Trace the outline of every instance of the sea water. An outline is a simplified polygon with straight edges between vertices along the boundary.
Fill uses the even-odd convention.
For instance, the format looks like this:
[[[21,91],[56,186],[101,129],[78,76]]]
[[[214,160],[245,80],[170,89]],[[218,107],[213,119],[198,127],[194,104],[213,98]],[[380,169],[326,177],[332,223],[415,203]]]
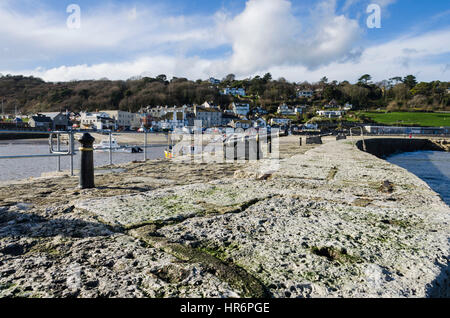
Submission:
[[[17,180],[26,179],[30,177],[40,177],[42,173],[49,172],[53,172],[57,170],[57,157],[48,157],[46,158],[3,159],[0,159],[0,181]],[[15,140],[13,141],[0,141],[0,156],[41,155],[49,155],[49,149],[48,140]],[[127,163],[134,161],[144,160],[144,153],[127,153],[113,152],[113,164]],[[147,159],[154,159],[163,158],[165,146],[157,145],[151,145],[148,149]],[[94,165],[97,167],[109,165],[109,152],[94,152]],[[66,171],[70,170],[70,157],[61,157],[61,170]],[[80,163],[80,154],[78,151],[74,157],[74,170],[78,170]],[[67,146],[61,146],[65,152]],[[76,148],[80,147],[77,144]]]
[[[398,154],[388,157],[387,160],[392,163],[404,168],[413,173],[424,181],[436,192],[440,194],[446,204],[450,206],[450,152],[420,151],[418,152],[410,152]]]

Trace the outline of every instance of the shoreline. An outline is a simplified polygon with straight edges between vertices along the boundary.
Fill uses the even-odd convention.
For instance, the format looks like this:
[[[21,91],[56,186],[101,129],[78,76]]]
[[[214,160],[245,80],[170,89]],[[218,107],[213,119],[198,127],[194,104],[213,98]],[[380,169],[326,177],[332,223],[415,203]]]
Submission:
[[[126,165],[125,172],[96,176],[97,189],[81,190],[76,189],[77,178],[57,178],[3,187],[0,196],[0,272],[7,273],[0,278],[0,296],[49,297],[238,297],[246,296],[287,297],[448,297],[448,269],[450,209],[426,183],[406,170],[354,148],[351,140],[334,141],[330,138],[321,146],[298,147],[298,136],[280,138],[281,160],[278,170],[269,171],[270,160],[240,164],[179,164],[171,161],[157,160]],[[67,287],[67,264],[77,265],[81,276],[79,284],[72,289]]]

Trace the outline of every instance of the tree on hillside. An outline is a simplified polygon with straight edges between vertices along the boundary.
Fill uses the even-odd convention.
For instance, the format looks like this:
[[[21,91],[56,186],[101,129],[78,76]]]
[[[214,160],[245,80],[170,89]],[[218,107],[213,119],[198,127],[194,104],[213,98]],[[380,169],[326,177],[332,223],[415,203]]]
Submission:
[[[411,89],[411,93],[414,95],[431,95],[432,91],[432,84],[430,83],[421,82]]]
[[[231,83],[231,82],[235,81],[236,78],[234,74],[228,74],[224,79],[224,81]]]
[[[392,77],[394,78],[390,78],[389,81],[394,82],[392,83],[397,84],[401,82],[402,82],[402,77]]]
[[[371,75],[367,74],[366,74],[362,76],[361,76],[358,81],[358,84],[368,85],[370,82],[372,78]]]
[[[166,82],[167,80],[167,76],[163,74],[159,75],[156,77],[156,81],[157,80],[161,82]]]
[[[266,83],[271,81],[272,80],[272,76],[271,73],[266,73],[263,78],[263,79]]]
[[[411,75],[407,75],[403,80],[403,83],[410,89],[411,89],[417,85],[417,81],[415,76]]]

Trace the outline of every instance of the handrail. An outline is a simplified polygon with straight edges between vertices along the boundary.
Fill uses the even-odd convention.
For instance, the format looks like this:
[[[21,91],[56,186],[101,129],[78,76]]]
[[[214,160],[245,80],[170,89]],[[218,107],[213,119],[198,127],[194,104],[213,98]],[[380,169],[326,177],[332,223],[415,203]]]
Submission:
[[[4,156],[0,156],[0,160],[3,159],[14,159],[37,158],[46,158],[57,157],[57,171],[60,172],[61,170],[61,157],[71,157],[70,164],[70,170],[71,176],[74,176],[74,162],[73,157],[75,152],[74,149],[74,131],[44,131],[40,132],[32,131],[22,131],[4,130],[0,130],[0,134],[12,133],[15,134],[49,134],[49,154],[35,155],[22,155]],[[60,147],[60,134],[69,134],[69,149],[65,152],[61,152]],[[53,135],[57,135],[57,148],[56,152],[53,148]]]
[[[52,154],[66,155],[70,155],[73,150],[70,146],[72,144],[70,143],[69,146],[69,147],[67,151],[61,152],[60,145],[60,135],[63,133],[67,133],[70,139],[70,142],[71,142],[71,138],[72,134],[69,132],[54,132],[56,133],[50,134],[49,139],[49,152]],[[55,150],[53,148],[53,139],[54,135],[57,135],[57,148],[59,149]]]
[[[354,145],[356,148],[356,142],[353,137],[352,130],[353,129],[358,129],[358,127],[361,131],[361,133],[363,144],[363,149],[366,153],[367,149],[366,151],[366,144],[364,138],[364,131],[362,127],[360,126],[356,127],[351,127],[349,131]]]

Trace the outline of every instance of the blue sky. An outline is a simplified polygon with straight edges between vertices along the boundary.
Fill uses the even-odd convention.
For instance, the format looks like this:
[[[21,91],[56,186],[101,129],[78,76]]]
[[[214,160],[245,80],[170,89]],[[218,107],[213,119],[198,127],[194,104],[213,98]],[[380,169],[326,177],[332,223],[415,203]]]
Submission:
[[[67,0],[0,0],[0,73],[32,75],[51,81],[63,81],[100,78],[125,79],[135,76],[156,76],[162,73],[172,76],[183,76],[193,79],[213,77],[221,78],[232,72],[241,78],[271,72],[276,77],[284,77],[291,81],[316,81],[325,75],[331,79],[356,81],[362,74],[369,73],[377,80],[414,73],[422,81],[449,80],[450,68],[450,4],[448,0],[421,1],[417,0],[173,0],[141,0],[129,1],[107,0]],[[366,22],[369,15],[366,11],[369,4],[378,4],[381,9],[381,28],[369,29]],[[69,29],[66,22],[70,14],[65,11],[69,4],[77,4],[81,9],[80,29]]]

